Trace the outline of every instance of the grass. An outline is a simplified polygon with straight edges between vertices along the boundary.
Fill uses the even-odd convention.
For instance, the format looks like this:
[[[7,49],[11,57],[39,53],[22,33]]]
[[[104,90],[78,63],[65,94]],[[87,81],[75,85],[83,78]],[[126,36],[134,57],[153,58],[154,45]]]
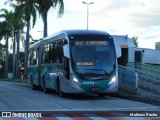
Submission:
[[[0,80],[11,82],[22,83],[28,84],[28,80],[26,79],[18,79],[8,78],[4,78]]]
[[[137,94],[136,91],[126,90],[128,89],[119,88],[119,93],[125,95],[136,95]]]

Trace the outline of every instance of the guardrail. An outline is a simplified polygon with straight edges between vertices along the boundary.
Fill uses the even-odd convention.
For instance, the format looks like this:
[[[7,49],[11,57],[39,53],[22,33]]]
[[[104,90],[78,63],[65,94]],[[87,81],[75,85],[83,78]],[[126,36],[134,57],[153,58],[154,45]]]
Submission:
[[[118,68],[119,86],[121,88],[128,89],[134,91],[136,91],[138,88],[138,82],[139,78],[137,72],[136,73],[134,69],[119,65]]]
[[[145,89],[149,90],[158,94],[160,94],[160,67],[155,66],[146,64],[136,63],[129,63],[128,62],[127,67],[131,68],[135,70],[135,72],[137,72],[139,76],[139,86]]]

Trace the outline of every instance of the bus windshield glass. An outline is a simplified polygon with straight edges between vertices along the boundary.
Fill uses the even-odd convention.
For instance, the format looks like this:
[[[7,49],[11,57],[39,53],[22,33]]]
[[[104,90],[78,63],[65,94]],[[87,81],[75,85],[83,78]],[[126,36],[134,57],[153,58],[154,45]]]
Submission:
[[[71,61],[72,67],[75,72],[78,76],[80,78],[84,80],[89,80],[93,79],[96,80],[100,80],[109,79],[112,75],[115,69],[116,59],[114,46],[113,39],[110,37],[106,37],[104,38],[88,39],[78,38],[71,40],[70,39],[71,50],[70,48],[71,54]]]

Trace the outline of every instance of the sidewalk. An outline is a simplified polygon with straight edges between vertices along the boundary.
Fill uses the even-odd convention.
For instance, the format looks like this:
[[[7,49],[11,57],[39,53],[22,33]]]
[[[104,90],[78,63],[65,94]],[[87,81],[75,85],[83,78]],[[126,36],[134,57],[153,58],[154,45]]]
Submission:
[[[138,94],[143,97],[147,99],[151,102],[154,102],[159,104],[160,106],[160,94],[157,94],[148,90],[146,90],[141,88],[140,87],[137,91]],[[160,89],[160,88],[159,87],[159,89]]]
[[[116,96],[119,97],[129,99],[137,101],[146,103],[160,106],[160,95],[154,93],[144,89],[140,88],[139,87],[137,91],[134,91],[137,93],[132,95],[130,94],[120,94],[120,93]]]

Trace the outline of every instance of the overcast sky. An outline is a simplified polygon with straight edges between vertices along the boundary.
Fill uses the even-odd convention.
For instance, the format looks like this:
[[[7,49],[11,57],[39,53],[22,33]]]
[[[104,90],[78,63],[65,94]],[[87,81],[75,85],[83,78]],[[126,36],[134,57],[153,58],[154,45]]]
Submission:
[[[94,4],[90,5],[89,8],[89,29],[100,30],[106,31],[111,34],[114,35],[127,35],[130,37],[134,36],[138,36],[139,47],[148,48],[155,48],[155,42],[156,42],[160,41],[160,9],[159,4],[160,6],[160,0],[64,0],[65,9],[64,14],[62,17],[57,19],[57,13],[56,9],[52,9],[49,11],[48,18],[48,35],[49,35],[55,32],[66,29],[86,29],[87,27],[87,5],[83,4],[82,1],[90,2],[94,2]],[[41,38],[41,33],[37,31],[43,31],[43,24],[41,18],[38,19],[36,25],[31,31],[33,38],[37,39]],[[2,7],[2,1],[0,4],[1,4]]]

